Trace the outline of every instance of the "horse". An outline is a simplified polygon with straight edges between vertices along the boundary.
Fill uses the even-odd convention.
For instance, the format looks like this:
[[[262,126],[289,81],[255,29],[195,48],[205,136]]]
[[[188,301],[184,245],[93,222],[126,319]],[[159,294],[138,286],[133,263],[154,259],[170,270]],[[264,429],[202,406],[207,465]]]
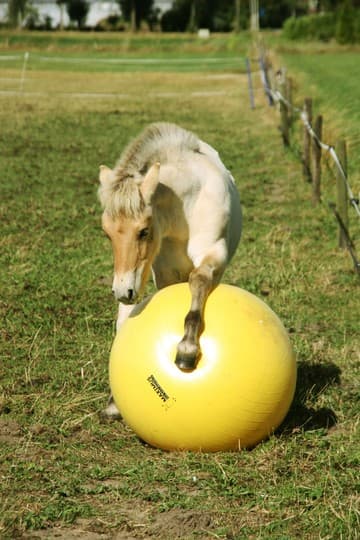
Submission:
[[[151,124],[134,140],[126,147],[114,169],[101,164],[99,178],[100,183],[98,194],[102,208],[102,228],[111,241],[113,253],[114,271],[112,290],[119,304],[116,328],[118,332],[143,292],[151,273],[157,290],[181,282],[189,282],[191,301],[184,323],[184,334],[177,346],[175,362],[180,370],[194,370],[201,355],[199,339],[204,328],[204,310],[207,297],[219,283],[227,265],[234,254],[240,240],[242,221],[240,198],[232,175],[225,167],[216,150],[189,131],[171,123],[161,122]],[[111,397],[108,406],[103,413],[110,418],[120,416]]]

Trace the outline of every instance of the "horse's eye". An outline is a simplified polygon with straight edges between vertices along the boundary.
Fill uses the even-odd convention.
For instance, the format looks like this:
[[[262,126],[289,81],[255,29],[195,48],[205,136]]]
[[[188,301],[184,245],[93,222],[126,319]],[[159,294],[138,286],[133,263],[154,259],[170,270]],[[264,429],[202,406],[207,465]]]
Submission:
[[[145,228],[140,230],[138,235],[139,239],[145,239],[149,234],[149,228]]]

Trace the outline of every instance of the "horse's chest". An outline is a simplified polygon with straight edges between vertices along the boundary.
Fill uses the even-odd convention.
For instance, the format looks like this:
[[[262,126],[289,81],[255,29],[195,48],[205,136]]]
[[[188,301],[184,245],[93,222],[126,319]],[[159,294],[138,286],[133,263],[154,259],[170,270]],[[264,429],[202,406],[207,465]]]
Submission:
[[[164,239],[159,253],[154,262],[153,267],[158,287],[166,286],[175,283],[187,281],[190,273],[193,268],[193,264],[187,253],[187,240],[183,240],[166,238]]]

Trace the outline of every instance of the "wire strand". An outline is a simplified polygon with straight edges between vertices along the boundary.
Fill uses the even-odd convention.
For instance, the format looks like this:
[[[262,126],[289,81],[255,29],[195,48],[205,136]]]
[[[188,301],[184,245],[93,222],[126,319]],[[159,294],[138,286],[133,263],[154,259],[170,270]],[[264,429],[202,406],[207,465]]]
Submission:
[[[359,200],[355,197],[348,180],[348,178],[344,170],[333,146],[325,143],[319,139],[312,126],[305,111],[293,106],[278,90],[274,91],[266,84],[265,91],[266,93],[270,93],[274,101],[284,103],[287,108],[293,112],[298,114],[309,134],[324,151],[329,152],[338,170],[345,185],[349,201],[359,217],[360,217],[360,213]]]

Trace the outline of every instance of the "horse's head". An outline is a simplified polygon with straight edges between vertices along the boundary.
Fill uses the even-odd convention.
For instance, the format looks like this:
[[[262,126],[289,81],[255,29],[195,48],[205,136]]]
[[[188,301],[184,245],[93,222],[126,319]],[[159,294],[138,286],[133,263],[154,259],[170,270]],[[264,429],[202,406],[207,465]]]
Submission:
[[[112,170],[104,166],[100,166],[100,183],[99,196],[104,210],[102,218],[102,227],[112,244],[114,260],[114,276],[112,288],[116,299],[124,303],[134,303],[142,291],[149,277],[153,261],[157,253],[159,244],[157,224],[154,219],[151,203],[152,198],[159,181],[159,163],[152,165],[143,180],[138,181],[130,177],[123,178]]]

